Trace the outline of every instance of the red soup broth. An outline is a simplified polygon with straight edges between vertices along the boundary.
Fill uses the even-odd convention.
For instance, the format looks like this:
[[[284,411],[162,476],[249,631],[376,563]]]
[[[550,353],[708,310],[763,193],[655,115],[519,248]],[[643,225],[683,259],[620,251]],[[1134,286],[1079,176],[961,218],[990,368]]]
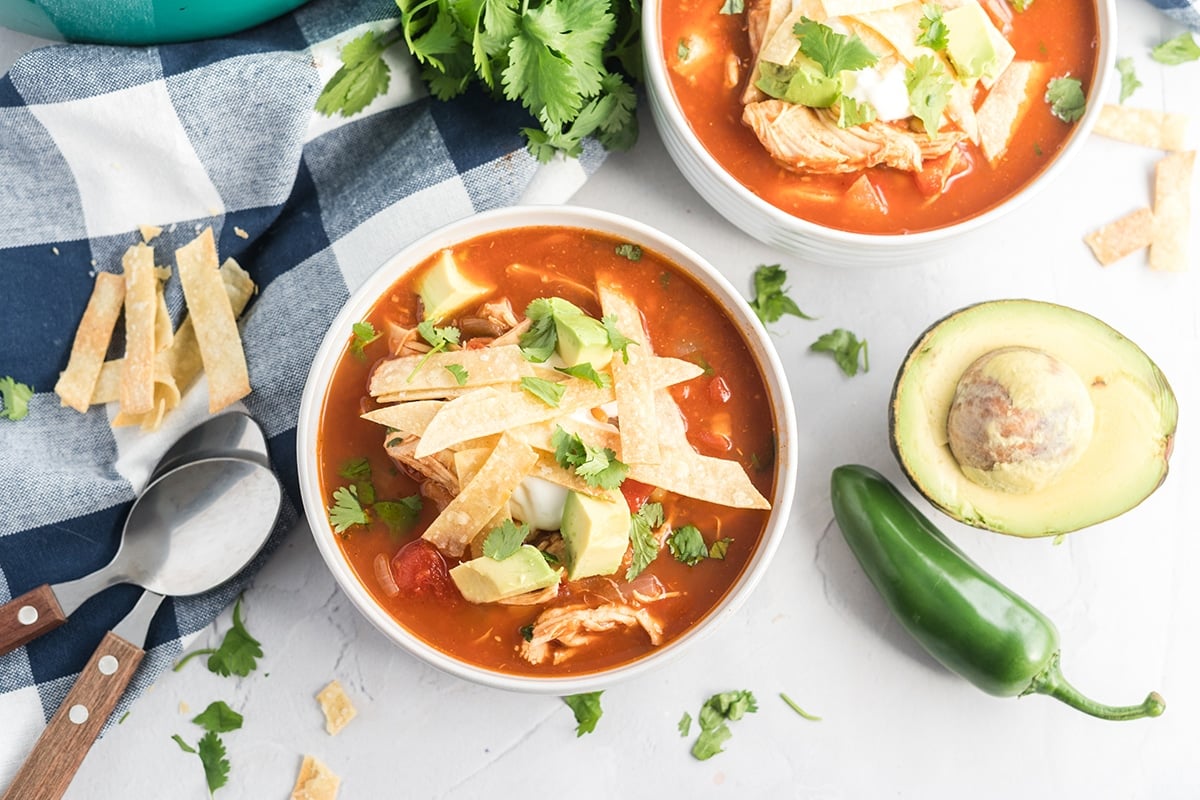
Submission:
[[[1038,95],[1030,97],[1029,108],[1008,149],[995,166],[989,165],[978,146],[966,141],[969,168],[952,178],[945,192],[934,199],[924,196],[910,173],[880,165],[864,171],[886,203],[886,213],[868,212],[855,203],[812,200],[811,193],[842,197],[862,172],[833,175],[803,175],[783,168],[769,156],[750,128],[743,124],[740,98],[752,67],[744,14],[720,14],[721,3],[708,0],[661,0],[662,48],[675,97],[690,127],[707,151],[730,175],[763,200],[795,216],[831,228],[867,234],[901,234],[938,229],[981,215],[1021,191],[1048,167],[1065,146],[1076,127],[1053,116],[1049,105]],[[1046,78],[1070,75],[1079,79],[1090,102],[1098,102],[1089,89],[1094,80],[1098,56],[1098,17],[1092,0],[1036,0],[1022,13],[1012,13],[1012,31],[1007,37],[1016,50],[1016,59],[1044,63]],[[690,68],[686,77],[670,67],[680,42],[694,35],[712,44],[717,54]],[[739,83],[732,88],[727,85],[725,53],[737,56]]]
[[[621,241],[603,233],[561,227],[530,227],[483,235],[452,248],[458,267],[475,282],[500,287],[482,303],[507,296],[519,318],[530,300],[551,296],[565,297],[598,319],[601,312],[593,290],[597,275],[615,275],[640,308],[656,355],[686,359],[705,367],[705,374],[670,389],[686,419],[689,441],[700,454],[738,460],[763,496],[772,499],[774,439],[771,401],[752,351],[712,295],[668,260],[645,248],[636,262],[616,253]],[[584,674],[630,662],[655,649],[641,627],[604,632],[559,664],[532,665],[519,655],[522,632],[545,607],[582,602],[622,580],[624,567],[614,576],[565,581],[557,599],[542,607],[468,603],[451,584],[446,597],[387,596],[374,572],[378,555],[391,559],[404,545],[418,538],[439,512],[436,503],[427,497],[416,525],[406,535],[394,536],[380,520],[335,535],[341,552],[378,605],[415,636],[452,657],[498,672],[522,675]],[[675,560],[665,547],[642,575],[655,576],[667,591],[679,594],[648,606],[663,627],[665,645],[707,616],[734,585],[754,554],[767,521],[768,511],[727,508],[660,491],[654,496],[675,527],[694,523],[708,540],[731,538],[725,560],[706,559],[691,568]],[[335,490],[352,482],[339,474],[346,462],[367,457],[378,500],[395,500],[418,493],[419,485],[393,463],[384,450],[386,429],[359,416],[377,406],[366,391],[373,364],[389,355],[386,335],[365,347],[366,359],[353,356],[348,345],[341,355],[322,407],[318,451],[322,497],[329,503]],[[391,321],[410,328],[419,320],[415,281],[436,259],[436,254],[398,279],[365,318],[383,332]],[[628,498],[649,491],[628,480],[622,488]],[[448,568],[458,562],[446,557]]]

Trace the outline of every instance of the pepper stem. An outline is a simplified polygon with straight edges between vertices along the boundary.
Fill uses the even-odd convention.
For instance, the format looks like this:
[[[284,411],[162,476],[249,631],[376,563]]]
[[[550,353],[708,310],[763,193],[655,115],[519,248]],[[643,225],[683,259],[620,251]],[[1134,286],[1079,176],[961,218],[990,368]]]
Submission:
[[[1085,696],[1067,682],[1061,671],[1057,652],[1043,672],[1035,678],[1028,689],[1022,694],[1039,693],[1053,697],[1078,710],[1097,718],[1108,720],[1130,720],[1161,715],[1165,709],[1165,700],[1156,692],[1151,692],[1141,704],[1130,706],[1111,706],[1098,703]]]

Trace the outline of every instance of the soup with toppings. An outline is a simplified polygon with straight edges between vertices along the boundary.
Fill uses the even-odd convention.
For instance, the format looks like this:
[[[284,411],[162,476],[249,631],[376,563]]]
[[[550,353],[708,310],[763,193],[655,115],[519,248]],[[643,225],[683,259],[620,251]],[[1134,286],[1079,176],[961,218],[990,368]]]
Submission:
[[[678,637],[710,613],[736,582],[757,549],[772,505],[774,443],[771,401],[752,351],[715,299],[676,266],[650,250],[597,232],[561,227],[534,227],[487,234],[436,254],[399,279],[348,336],[321,410],[318,460],[321,489],[341,552],[375,601],[411,633],[454,658],[497,672],[525,675],[583,674],[631,662]]]
[[[1052,162],[1071,137],[1096,73],[1098,34],[1097,12],[1090,0],[940,0],[909,2],[890,0],[747,0],[743,11],[729,13],[741,4],[693,0],[663,0],[661,8],[662,52],[675,96],[697,139],[729,174],[765,201],[793,215],[832,228],[870,234],[899,234],[940,228],[980,215],[1021,191]]]

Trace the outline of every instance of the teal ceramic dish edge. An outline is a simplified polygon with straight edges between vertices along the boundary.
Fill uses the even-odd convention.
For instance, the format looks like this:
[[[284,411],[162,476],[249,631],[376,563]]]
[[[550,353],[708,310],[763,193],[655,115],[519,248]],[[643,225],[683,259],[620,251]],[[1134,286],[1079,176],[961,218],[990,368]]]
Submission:
[[[301,6],[307,0],[0,0],[0,26],[40,38],[76,42],[127,45],[145,45],[196,40],[226,35],[250,28]]]

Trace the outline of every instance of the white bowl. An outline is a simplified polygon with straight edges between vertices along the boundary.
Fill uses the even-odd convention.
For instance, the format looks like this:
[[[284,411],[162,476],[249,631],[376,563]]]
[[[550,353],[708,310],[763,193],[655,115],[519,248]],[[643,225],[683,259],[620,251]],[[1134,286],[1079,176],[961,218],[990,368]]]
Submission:
[[[1116,49],[1116,16],[1114,0],[1096,0],[1099,40],[1095,72],[1091,81],[1087,109],[1056,158],[1020,191],[984,213],[950,226],[920,232],[891,235],[856,233],[826,227],[790,214],[762,199],[726,171],[698,139],[675,98],[661,45],[660,0],[645,0],[642,11],[642,38],[647,90],[652,115],[666,149],[686,179],[715,210],[746,233],[767,244],[824,264],[847,266],[882,266],[913,263],[947,254],[951,243],[1014,210],[1054,179],[1083,146],[1100,113],[1114,69]]]
[[[314,359],[303,394],[297,430],[297,456],[300,488],[307,519],[318,549],[338,584],[357,609],[389,639],[425,662],[448,673],[495,688],[547,694],[566,695],[593,690],[642,673],[678,655],[686,646],[712,631],[736,611],[763,576],[785,532],[797,470],[796,425],[791,396],[783,368],[768,335],[741,295],[713,266],[683,244],[638,222],[605,212],[576,207],[539,206],[507,208],[480,214],[451,224],[406,247],[381,266],[350,298],[332,323]],[[599,672],[561,677],[527,677],[495,672],[455,658],[419,639],[383,610],[359,581],[337,545],[326,512],[317,463],[318,425],[326,392],[352,324],[364,318],[378,300],[407,270],[444,248],[489,232],[532,226],[568,226],[608,233],[658,252],[701,283],[736,323],[759,365],[770,396],[777,438],[773,507],[755,554],[719,605],[684,634],[632,662]]]

